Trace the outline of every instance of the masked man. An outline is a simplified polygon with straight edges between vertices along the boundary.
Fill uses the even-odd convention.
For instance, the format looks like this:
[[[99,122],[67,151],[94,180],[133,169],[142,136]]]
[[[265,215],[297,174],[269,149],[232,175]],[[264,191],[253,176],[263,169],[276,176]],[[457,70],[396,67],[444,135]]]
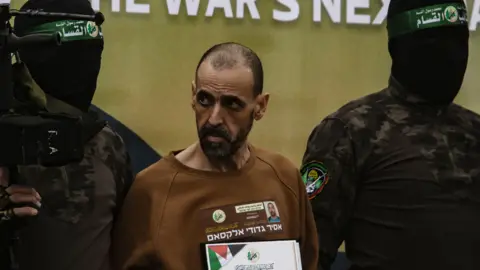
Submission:
[[[480,217],[480,119],[478,115],[452,102],[461,88],[467,64],[469,35],[464,1],[459,0],[391,0],[388,17],[389,50],[392,60],[392,69],[388,88],[351,102],[326,118],[315,128],[309,137],[301,171],[310,197],[319,233],[321,266],[328,270],[342,242],[345,241],[347,256],[353,264],[351,269],[414,270],[434,269],[439,270],[456,269],[469,270],[480,269],[480,261],[478,257]]]
[[[299,240],[301,250],[303,269],[310,270],[316,269],[318,252],[315,227],[310,207],[298,169],[287,159],[277,154],[257,148],[246,142],[254,120],[261,120],[267,108],[269,95],[263,92],[263,71],[261,61],[253,51],[239,44],[225,43],[214,46],[203,55],[196,70],[196,78],[192,84],[192,96],[191,105],[195,114],[199,141],[182,150],[173,152],[137,175],[131,190],[127,197],[114,234],[114,269],[126,269],[201,270],[206,266],[203,261],[201,245],[214,242],[225,243],[239,241],[263,241],[285,239]],[[212,255],[218,266],[224,265],[236,252],[224,245],[225,250]],[[277,215],[283,218],[275,223],[268,223],[269,203],[276,205]]]
[[[61,33],[62,45],[58,47],[31,47],[20,51],[20,58],[25,64],[34,80],[43,91],[46,97],[46,109],[50,112],[80,116],[84,119],[93,119],[92,129],[96,131],[91,133],[84,147],[85,154],[82,161],[59,167],[23,166],[19,168],[20,183],[34,188],[41,198],[41,206],[36,217],[18,232],[21,240],[17,243],[15,257],[20,265],[20,270],[42,269],[55,270],[109,270],[109,254],[112,226],[116,210],[123,200],[127,185],[132,179],[129,161],[122,139],[92,113],[88,111],[96,88],[96,81],[99,73],[104,42],[100,27],[91,21],[63,21],[47,18],[20,16],[15,19],[14,27],[17,35],[22,36],[31,33]],[[95,14],[88,0],[33,0],[26,3],[21,10],[40,9],[47,12],[73,13],[91,15]]]

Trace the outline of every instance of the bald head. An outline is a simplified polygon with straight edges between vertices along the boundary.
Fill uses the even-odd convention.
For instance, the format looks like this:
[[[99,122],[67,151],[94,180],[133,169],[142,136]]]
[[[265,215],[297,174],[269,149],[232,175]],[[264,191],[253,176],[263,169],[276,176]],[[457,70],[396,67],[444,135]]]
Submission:
[[[255,97],[263,92],[263,69],[261,61],[255,52],[249,48],[240,44],[231,42],[228,42],[215,45],[205,52],[202,56],[196,68],[196,77],[197,77],[199,69],[202,63],[206,62],[211,65],[212,68],[219,71],[227,69],[234,69],[240,67],[245,67],[252,71],[254,84],[253,85],[253,92]]]

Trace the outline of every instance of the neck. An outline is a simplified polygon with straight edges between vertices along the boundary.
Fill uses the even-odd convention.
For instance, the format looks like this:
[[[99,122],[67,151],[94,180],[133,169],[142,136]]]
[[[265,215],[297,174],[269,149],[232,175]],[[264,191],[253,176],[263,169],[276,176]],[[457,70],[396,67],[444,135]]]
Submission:
[[[209,160],[202,150],[199,141],[187,148],[183,151],[176,155],[177,160],[187,166],[198,170],[211,171],[225,172],[239,170],[246,164],[250,157],[250,151],[246,143],[241,147],[240,147],[236,153],[231,159],[230,161],[222,162],[217,162]]]
[[[204,164],[204,169],[212,171],[216,171],[225,172],[239,170],[246,164],[250,156],[250,152],[246,143],[242,145],[234,155],[228,159],[211,160],[206,156],[201,148],[199,143],[197,143],[197,151],[199,154],[199,160]]]
[[[414,89],[407,89],[402,83],[398,81],[395,77],[391,76],[389,82],[390,93],[394,96],[411,105],[414,105],[418,107],[427,108],[435,110],[443,110],[451,104],[449,103],[443,104],[439,103],[435,103],[427,100],[416,94]]]

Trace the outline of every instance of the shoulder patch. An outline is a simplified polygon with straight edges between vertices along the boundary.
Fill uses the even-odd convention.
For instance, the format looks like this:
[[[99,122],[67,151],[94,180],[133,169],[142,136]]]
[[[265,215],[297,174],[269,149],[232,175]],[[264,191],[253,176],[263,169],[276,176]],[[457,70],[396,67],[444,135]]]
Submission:
[[[324,187],[328,182],[329,177],[328,172],[324,164],[320,162],[316,161],[312,161],[302,166],[300,171],[303,181],[306,186],[307,195],[310,200],[314,198],[322,191]]]

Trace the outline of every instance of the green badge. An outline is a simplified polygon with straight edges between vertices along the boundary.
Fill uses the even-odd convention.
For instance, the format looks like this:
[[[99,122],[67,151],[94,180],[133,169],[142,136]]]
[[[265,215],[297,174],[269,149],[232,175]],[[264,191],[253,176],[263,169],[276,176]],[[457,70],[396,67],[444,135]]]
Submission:
[[[226,217],[226,215],[224,211],[220,209],[218,209],[214,211],[212,215],[212,219],[217,223],[223,223],[225,221]]]
[[[302,166],[300,172],[302,176],[303,181],[306,186],[307,195],[309,199],[313,199],[322,191],[324,187],[328,182],[329,177],[328,172],[325,166],[320,162],[313,161]]]
[[[252,263],[254,263],[258,261],[260,257],[260,253],[257,251],[253,249],[250,249],[247,254],[247,259]]]
[[[98,36],[98,29],[97,25],[93,22],[89,21],[86,26],[86,31],[88,34],[89,35],[94,38]]]

